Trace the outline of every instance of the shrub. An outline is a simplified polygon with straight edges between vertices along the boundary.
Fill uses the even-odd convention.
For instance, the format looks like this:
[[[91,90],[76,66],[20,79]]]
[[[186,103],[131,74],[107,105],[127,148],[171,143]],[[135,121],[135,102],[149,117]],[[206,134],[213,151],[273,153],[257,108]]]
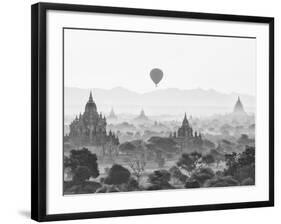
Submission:
[[[102,186],[101,184],[97,182],[87,181],[83,186],[83,190],[82,188],[83,193],[95,193],[97,189],[101,187]]]
[[[162,186],[154,184],[151,184],[149,185],[144,189],[149,190],[159,190],[163,189]]]
[[[107,189],[107,193],[112,192],[119,192],[119,189],[117,187],[113,186],[108,186]]]
[[[122,143],[119,147],[119,150],[122,152],[129,154],[131,153],[135,153],[136,147],[132,142],[126,142]]]
[[[157,149],[163,152],[170,153],[172,153],[177,152],[178,148],[177,149],[177,144],[174,140],[170,138],[154,136],[149,139],[148,142],[150,146],[148,146],[152,149]]]
[[[171,178],[171,174],[166,170],[157,170],[153,172],[153,173],[149,175],[149,181],[154,184],[158,184],[167,183],[170,179]]]
[[[72,181],[70,182],[68,182],[66,187],[64,189],[64,193],[67,194],[76,194],[91,193],[95,193],[97,189],[101,187],[102,186],[101,184],[97,182],[88,181],[81,183],[83,184],[78,184]]]
[[[215,159],[213,155],[212,154],[208,154],[202,157],[202,162],[208,165],[209,165],[215,162]]]
[[[104,186],[100,187],[99,189],[97,189],[95,193],[104,193],[115,192],[119,192],[118,188],[114,186]]]
[[[106,193],[107,191],[107,187],[105,186],[101,186],[103,187],[98,188],[95,193]]]
[[[247,185],[245,186],[250,185],[255,185],[255,183],[253,179],[249,177],[249,178],[244,179],[241,183],[241,185],[245,185],[243,186]]]
[[[239,184],[239,182],[232,177],[230,176],[225,176],[223,177],[215,177],[212,179],[207,180],[204,185],[204,187],[219,187],[234,186],[238,186]]]
[[[171,189],[174,187],[169,184],[170,177],[171,179],[171,174],[166,170],[157,170],[150,174],[148,178],[148,179],[151,184],[147,189],[150,190],[169,189]]]
[[[190,172],[195,169],[200,160],[202,156],[200,153],[196,152],[191,152],[193,153],[186,153],[182,154],[182,155],[177,163],[177,167],[178,166],[184,169],[189,172]]]
[[[127,184],[127,189],[128,191],[132,191],[139,190],[139,185],[137,180],[133,178],[130,178]]]
[[[114,164],[110,169],[108,173],[108,175],[105,179],[104,183],[112,185],[119,185],[125,183],[127,183],[130,177],[130,173],[129,170],[122,166],[118,164]]]
[[[187,180],[185,183],[185,188],[200,188],[200,186],[199,182],[198,182],[195,180]]]
[[[253,179],[254,182],[255,180],[255,148],[246,146],[245,150],[242,153],[238,154],[234,153],[226,155],[226,161],[227,169],[223,172],[226,176],[230,175],[232,176],[240,182],[249,177]]]
[[[237,168],[235,173],[234,173],[233,177],[241,182],[243,180],[247,178],[251,178],[251,179],[255,180],[255,165],[253,164],[249,164],[251,165],[245,165]]]
[[[186,181],[187,177],[186,175],[182,174],[182,173],[178,167],[176,166],[174,166],[170,168],[169,171],[171,175],[171,177],[179,181],[180,182],[184,183]]]
[[[135,191],[140,190],[139,184],[137,180],[132,177],[130,177],[127,183],[125,183],[118,185],[118,190],[122,192]]]
[[[191,178],[191,179],[196,181],[202,186],[206,180],[211,179],[215,176],[214,171],[210,168],[200,168],[198,169],[194,172],[192,173]]]

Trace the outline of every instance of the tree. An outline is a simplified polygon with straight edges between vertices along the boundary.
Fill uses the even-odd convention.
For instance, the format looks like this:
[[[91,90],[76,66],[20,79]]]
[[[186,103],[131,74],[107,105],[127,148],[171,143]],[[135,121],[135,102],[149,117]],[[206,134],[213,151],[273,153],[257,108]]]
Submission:
[[[182,155],[177,163],[177,167],[178,166],[184,169],[189,172],[190,172],[195,169],[200,162],[200,160],[202,156],[200,153],[196,152],[191,152],[193,153],[186,153],[182,154]]]
[[[105,184],[115,185],[119,185],[125,183],[127,183],[129,179],[131,174],[130,174],[129,170],[122,166],[118,164],[114,164],[110,169],[108,175],[105,179]]]
[[[238,164],[237,161],[237,156],[238,156],[236,152],[232,152],[231,154],[227,154],[225,155],[226,165],[228,167],[225,171],[225,175],[229,175],[233,176],[237,169]]]
[[[139,190],[139,185],[138,181],[133,178],[130,178],[127,184],[127,190],[130,191],[134,191]]]
[[[208,154],[202,157],[202,163],[206,163],[204,164],[209,165],[215,162],[215,159],[213,155],[212,154]]]
[[[167,182],[169,181],[171,176],[169,172],[166,170],[157,170],[155,171],[151,174],[149,175],[149,179],[151,183],[161,184],[162,183]]]
[[[246,146],[245,151],[242,152],[238,159],[239,166],[243,166],[253,164],[255,163],[255,148],[253,147]]]
[[[241,183],[241,185],[254,185],[255,183],[253,179],[249,177],[249,178],[244,179]]]
[[[236,172],[235,172],[233,177],[241,182],[245,179],[250,178],[254,181],[255,181],[255,165],[253,164],[248,164],[250,165],[245,165],[237,168]]]
[[[149,187],[148,190],[168,189],[174,188],[169,184],[170,177],[171,179],[171,174],[166,170],[156,170],[151,174],[150,174],[148,178],[150,183],[153,185]]]
[[[238,154],[234,153],[226,155],[226,161],[227,169],[224,171],[225,175],[230,175],[241,182],[245,179],[250,178],[254,181],[255,181],[255,148],[253,147],[246,146],[245,150],[242,153]]]
[[[231,176],[221,176],[219,177],[217,176],[212,179],[207,180],[204,185],[204,187],[219,187],[234,186],[238,186],[239,184],[240,183]]]
[[[149,144],[151,149],[157,149],[163,152],[170,153],[174,153],[178,151],[177,143],[172,139],[170,138],[154,136],[155,137],[151,137],[148,141]]]
[[[95,193],[106,193],[115,192],[119,192],[119,189],[117,187],[113,186],[103,185],[105,186],[102,186],[95,191]]]
[[[74,179],[72,179],[74,183],[80,184],[86,182],[84,181],[89,179],[91,175],[90,176],[90,171],[88,167],[84,166],[78,166],[73,173],[74,173],[73,178]]]
[[[127,154],[134,153],[136,149],[136,146],[131,142],[126,142],[122,143],[119,147],[119,149],[122,153],[123,152]]]
[[[137,159],[129,159],[128,162],[130,169],[131,167],[132,173],[137,179],[138,180],[139,180],[142,174],[145,170],[146,162],[145,163],[144,159],[140,159],[136,158]]]
[[[212,179],[215,175],[214,171],[212,169],[208,168],[200,168],[196,170],[192,173],[192,174],[190,178],[192,180],[194,180],[197,181],[202,187],[203,185],[204,184],[206,180]]]
[[[70,158],[66,156],[65,155],[63,160],[64,168],[65,169],[70,167]]]
[[[239,144],[246,145],[254,143],[254,139],[250,139],[248,135],[244,134],[243,133],[237,141]]]
[[[99,174],[98,166],[97,162],[97,158],[96,154],[91,153],[87,148],[84,148],[80,150],[71,150],[69,159],[65,159],[64,162],[64,166],[65,168],[69,167],[70,168],[73,175],[73,179],[74,179],[79,182],[87,180],[91,177],[96,178]]]
[[[76,194],[91,193],[95,193],[97,189],[101,187],[102,186],[100,183],[92,181],[82,182],[76,182],[72,181],[70,182],[64,182],[64,194]]]
[[[136,191],[140,190],[139,183],[136,179],[131,176],[127,182],[125,183],[123,183],[117,186],[119,191],[124,192],[132,191]]]
[[[184,183],[186,181],[187,177],[187,176],[183,174],[177,166],[174,166],[170,168],[169,171],[171,175],[172,178],[176,180],[176,182]]]
[[[200,188],[200,185],[198,181],[194,180],[188,180],[185,182],[185,186],[183,187],[188,188]]]
[[[225,160],[225,155],[217,150],[215,149],[211,149],[209,154],[212,155],[216,163],[217,168],[218,167],[220,162]]]

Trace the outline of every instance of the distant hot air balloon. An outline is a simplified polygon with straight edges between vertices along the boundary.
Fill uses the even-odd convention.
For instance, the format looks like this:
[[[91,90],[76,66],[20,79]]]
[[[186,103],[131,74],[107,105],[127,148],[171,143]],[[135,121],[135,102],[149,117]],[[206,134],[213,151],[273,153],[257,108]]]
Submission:
[[[158,83],[162,80],[163,76],[163,74],[162,70],[158,69],[159,68],[155,68],[150,71],[150,76],[152,80],[155,84],[157,86]]]

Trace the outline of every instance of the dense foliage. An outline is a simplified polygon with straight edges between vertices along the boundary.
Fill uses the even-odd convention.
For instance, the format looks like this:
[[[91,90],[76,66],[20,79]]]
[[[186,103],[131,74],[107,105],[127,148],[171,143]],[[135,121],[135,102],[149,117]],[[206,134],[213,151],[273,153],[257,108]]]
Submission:
[[[114,185],[119,185],[125,183],[127,183],[131,175],[129,170],[118,164],[114,164],[109,171],[108,175],[105,180],[106,185],[107,184]]]
[[[191,153],[186,153],[182,154],[182,155],[178,162],[177,161],[177,166],[186,170],[187,171],[191,172],[192,171],[196,168],[199,163],[202,156],[203,155],[197,152],[193,152]]]
[[[255,185],[255,148],[247,146],[241,153],[227,153],[223,154],[215,150],[211,150],[204,154],[198,152],[184,153],[179,157],[177,162],[168,169],[162,168],[147,172],[145,168],[146,164],[142,158],[135,159],[125,166],[118,164],[114,164],[106,169],[105,175],[99,178],[99,173],[97,160],[97,156],[85,148],[78,150],[72,150],[69,156],[64,156],[64,168],[69,170],[72,176],[71,181],[64,181],[64,191],[66,194],[83,193],[95,193],[118,192],[148,190],[158,190],[180,188],[220,187],[246,185]],[[89,178],[95,178],[94,180]]]
[[[224,170],[225,175],[229,175],[233,177],[237,180],[241,182],[247,178],[251,178],[253,183],[255,180],[255,148],[253,147],[249,147],[247,146],[245,150],[241,153],[239,154],[235,153],[229,154],[226,155],[226,161],[227,169]]]
[[[73,176],[73,181],[79,183],[83,182],[91,177],[96,178],[99,174],[99,173],[96,154],[91,153],[87,148],[84,148],[80,150],[71,150],[69,158],[65,159],[64,160],[64,168],[70,168],[71,172]]]

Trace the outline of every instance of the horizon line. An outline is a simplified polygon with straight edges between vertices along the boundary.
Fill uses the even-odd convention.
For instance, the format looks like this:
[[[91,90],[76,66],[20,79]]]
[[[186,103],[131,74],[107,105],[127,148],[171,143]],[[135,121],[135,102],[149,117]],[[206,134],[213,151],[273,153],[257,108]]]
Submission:
[[[205,89],[200,87],[188,89],[183,89],[174,87],[162,88],[145,92],[140,92],[132,90],[131,89],[120,86],[118,86],[110,88],[97,88],[83,87],[65,86],[63,87],[66,88],[73,88],[77,89],[86,90],[90,91],[95,89],[106,90],[108,91],[116,89],[124,89],[128,91],[136,93],[142,95],[149,93],[155,92],[161,90],[168,90],[173,89],[181,91],[201,90],[204,91],[214,91],[218,93],[230,95],[235,94],[237,94],[237,96],[244,95],[252,97],[256,97],[256,95],[251,94],[247,93],[235,92],[236,91],[229,92],[225,92],[217,90],[213,88]]]

